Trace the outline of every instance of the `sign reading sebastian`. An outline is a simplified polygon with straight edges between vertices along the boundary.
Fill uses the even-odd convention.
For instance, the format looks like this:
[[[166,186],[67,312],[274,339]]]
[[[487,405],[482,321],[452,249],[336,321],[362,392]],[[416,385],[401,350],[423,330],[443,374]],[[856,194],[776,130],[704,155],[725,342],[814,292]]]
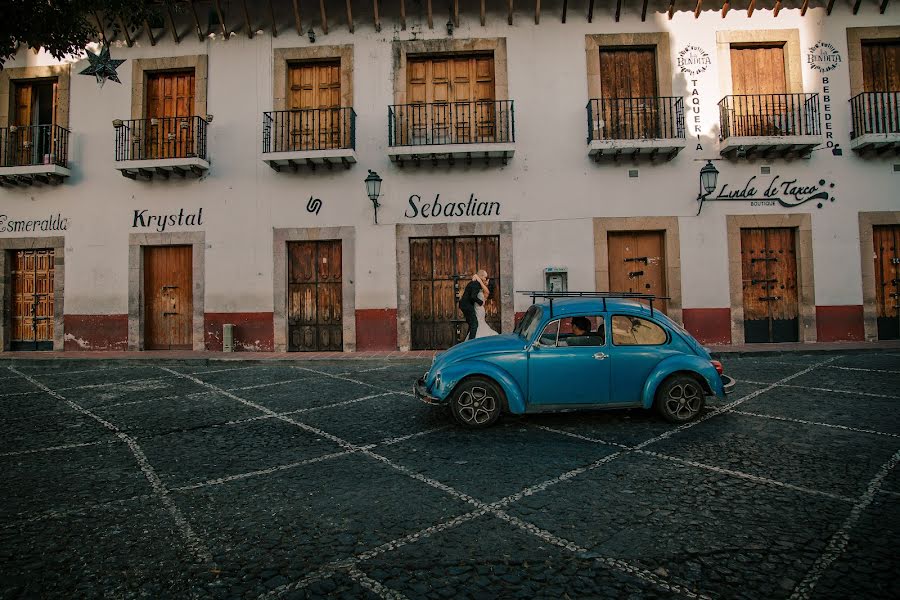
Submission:
[[[499,216],[501,206],[499,202],[493,201],[489,202],[477,199],[473,192],[467,201],[447,201],[441,202],[440,194],[436,194],[433,201],[424,201],[420,195],[416,194],[411,195],[408,200],[409,208],[404,212],[404,216],[411,219],[420,216],[424,218],[485,216]]]

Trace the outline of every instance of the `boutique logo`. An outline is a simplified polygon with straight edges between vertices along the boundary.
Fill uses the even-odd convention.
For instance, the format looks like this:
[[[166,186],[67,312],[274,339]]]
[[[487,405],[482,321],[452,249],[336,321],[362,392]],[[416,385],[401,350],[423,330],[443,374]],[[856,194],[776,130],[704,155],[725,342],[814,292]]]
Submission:
[[[682,49],[678,54],[677,61],[677,65],[681,72],[694,76],[706,71],[711,64],[711,60],[709,55],[705,50],[698,46],[690,44]]]
[[[842,61],[841,55],[835,47],[830,43],[820,41],[810,48],[807,54],[807,64],[812,68],[822,73],[830,72],[836,68]]]

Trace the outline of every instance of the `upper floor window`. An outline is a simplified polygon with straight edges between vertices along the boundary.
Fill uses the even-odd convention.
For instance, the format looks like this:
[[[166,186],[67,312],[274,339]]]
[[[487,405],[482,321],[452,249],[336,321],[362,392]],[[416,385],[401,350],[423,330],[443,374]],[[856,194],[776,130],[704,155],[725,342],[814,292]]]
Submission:
[[[895,92],[900,91],[900,40],[881,40],[877,41],[862,41],[863,92]]]

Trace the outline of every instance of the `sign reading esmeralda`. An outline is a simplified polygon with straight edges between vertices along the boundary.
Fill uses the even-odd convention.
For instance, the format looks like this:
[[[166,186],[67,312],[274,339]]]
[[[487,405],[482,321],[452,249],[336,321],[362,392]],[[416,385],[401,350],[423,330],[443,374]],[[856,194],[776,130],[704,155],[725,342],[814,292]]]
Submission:
[[[167,227],[197,226],[202,225],[203,209],[201,208],[194,212],[188,212],[187,214],[183,208],[176,213],[160,214],[151,213],[149,209],[134,210],[133,221],[132,228],[142,228],[153,229],[161,233],[166,231]]]
[[[834,202],[835,198],[830,194],[836,185],[823,179],[813,182],[802,181],[797,178],[789,179],[776,175],[763,180],[755,175],[742,184],[722,183],[720,187],[713,192],[701,195],[698,199],[699,203],[698,216],[705,202],[717,201],[738,202],[749,202],[751,206],[780,206],[786,208],[793,208],[814,201],[819,209],[827,202]]]
[[[0,214],[0,233],[46,232],[59,231],[66,231],[69,224],[69,218],[63,218],[58,212],[42,219],[17,219],[4,214]]]

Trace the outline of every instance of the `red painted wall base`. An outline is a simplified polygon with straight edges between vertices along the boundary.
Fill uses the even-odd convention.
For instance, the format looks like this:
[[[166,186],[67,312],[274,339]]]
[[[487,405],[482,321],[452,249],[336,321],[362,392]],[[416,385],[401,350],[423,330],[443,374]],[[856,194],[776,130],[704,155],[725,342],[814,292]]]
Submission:
[[[842,306],[816,306],[817,341],[822,342],[845,341],[865,341],[864,326],[863,305],[844,305]]]
[[[123,351],[127,349],[128,327],[128,314],[100,315],[81,315],[65,314],[64,319],[64,351]]]
[[[249,313],[206,313],[204,327],[206,349],[210,351],[222,351],[223,347],[222,329],[224,324],[230,323],[235,325],[234,338],[234,351],[253,351],[270,352],[274,350],[274,328],[272,312],[251,312]]]
[[[397,350],[398,346],[397,335],[397,309],[357,309],[356,314],[356,351],[374,351]]]
[[[732,344],[730,308],[685,308],[682,312],[682,318],[685,329],[689,332],[702,344]]]

